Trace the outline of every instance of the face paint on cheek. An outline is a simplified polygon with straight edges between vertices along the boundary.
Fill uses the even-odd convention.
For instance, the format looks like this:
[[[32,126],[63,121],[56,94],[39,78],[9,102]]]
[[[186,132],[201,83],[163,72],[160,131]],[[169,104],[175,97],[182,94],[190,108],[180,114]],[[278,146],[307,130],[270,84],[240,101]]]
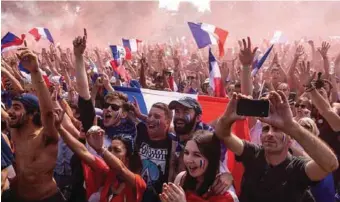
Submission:
[[[156,128],[159,128],[160,126],[160,120],[156,120]]]
[[[200,168],[203,168],[205,163],[205,160],[200,160]]]
[[[189,114],[186,114],[185,116],[185,120],[188,122],[190,122],[191,118]]]

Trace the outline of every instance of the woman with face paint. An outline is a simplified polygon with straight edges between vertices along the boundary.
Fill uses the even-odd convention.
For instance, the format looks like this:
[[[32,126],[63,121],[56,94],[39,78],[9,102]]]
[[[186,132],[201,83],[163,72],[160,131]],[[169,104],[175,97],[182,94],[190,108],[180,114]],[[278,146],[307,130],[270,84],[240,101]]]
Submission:
[[[163,184],[163,191],[160,197],[163,202],[181,202],[186,201],[191,202],[202,201],[223,201],[228,202],[237,200],[237,196],[229,192],[222,195],[214,195],[211,189],[219,169],[221,150],[220,142],[215,135],[211,132],[200,130],[195,132],[192,138],[187,143],[184,150],[184,163],[187,170],[178,174],[174,183]]]
[[[97,126],[93,126],[88,131],[86,135],[86,139],[89,144],[97,153],[101,157],[98,157],[90,153],[85,146],[70,134],[62,127],[58,130],[64,141],[70,148],[82,161],[82,166],[84,170],[85,182],[88,202],[138,202],[142,200],[143,194],[146,188],[146,185],[143,179],[139,174],[140,173],[141,163],[139,155],[134,150],[131,139],[127,136],[122,135],[113,137],[110,145],[108,149],[103,147],[104,141],[104,130]]]

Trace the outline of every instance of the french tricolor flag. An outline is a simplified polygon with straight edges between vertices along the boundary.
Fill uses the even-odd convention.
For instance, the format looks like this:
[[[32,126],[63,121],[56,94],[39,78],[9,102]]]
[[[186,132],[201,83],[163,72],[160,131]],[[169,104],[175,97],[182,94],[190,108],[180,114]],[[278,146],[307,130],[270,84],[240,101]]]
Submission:
[[[226,95],[221,77],[221,75],[219,67],[217,62],[214,56],[211,51],[211,48],[209,48],[209,86],[213,88],[215,96],[218,97],[225,97]]]
[[[116,45],[111,45],[110,47],[114,60],[118,60],[123,59],[130,60],[132,58],[130,49],[128,49],[128,48]]]
[[[113,86],[115,90],[124,93],[128,96],[129,101],[133,102],[135,97],[142,113],[147,115],[150,110],[155,103],[160,102],[167,104],[174,100],[178,100],[185,97],[190,97],[198,101],[202,108],[202,116],[201,118],[204,123],[209,123],[213,121],[218,117],[222,116],[224,112],[229,101],[229,99],[225,97],[224,98],[218,97],[213,97],[201,95],[197,95],[174,92],[160,91],[148,89],[140,88],[130,88],[117,86]],[[238,194],[240,190],[242,179],[243,171],[244,171],[242,163],[235,162],[234,154],[228,150],[228,151],[223,160],[223,164],[228,167],[229,171],[232,173],[234,180],[235,188]],[[240,138],[250,141],[249,133],[248,120],[237,120],[233,126],[232,132]]]
[[[40,27],[36,27],[32,29],[28,32],[33,35],[36,41],[39,41],[41,38],[49,40],[52,43],[54,43],[54,41],[51,34],[47,28]]]
[[[139,46],[139,44],[143,41],[136,39],[124,39],[123,37],[122,42],[124,47],[129,49],[132,52],[136,52],[140,49]]]
[[[22,33],[21,38],[17,37],[17,36],[10,32],[8,32],[1,40],[1,51],[2,53],[7,51],[19,48],[24,42],[25,35],[23,34]]]
[[[251,73],[251,76],[255,76],[256,74],[262,66],[270,53],[273,48],[274,44],[266,51],[266,52],[261,58],[260,60],[255,63],[257,64],[255,64],[253,69]]]
[[[189,27],[192,33],[197,44],[198,48],[203,48],[209,45],[218,45],[219,49],[219,55],[221,58],[224,54],[224,44],[228,35],[228,31],[222,29],[213,25],[208,24],[204,23],[197,23],[188,22]]]

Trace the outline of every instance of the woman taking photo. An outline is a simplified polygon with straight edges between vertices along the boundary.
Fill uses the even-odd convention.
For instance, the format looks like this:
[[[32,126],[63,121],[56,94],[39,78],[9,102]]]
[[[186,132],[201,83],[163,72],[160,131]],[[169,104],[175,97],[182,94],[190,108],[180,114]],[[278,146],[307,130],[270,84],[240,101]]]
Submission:
[[[161,200],[164,202],[192,202],[196,201],[201,202],[205,201],[214,202],[222,201],[227,202],[237,201],[237,197],[233,193],[228,192],[223,195],[213,195],[210,188],[212,186],[217,174],[218,174],[220,161],[221,149],[220,141],[217,138],[212,132],[200,130],[195,132],[191,140],[188,141],[185,147],[183,159],[187,170],[179,173],[176,178],[174,183],[163,184],[163,192],[159,195]]]
[[[104,139],[104,130],[97,126],[92,126],[86,134],[86,139],[89,144],[102,158],[97,157],[90,153],[85,146],[69,133],[61,126],[58,130],[64,141],[77,156],[82,160],[84,171],[84,175],[88,201],[91,202],[137,202],[141,201],[144,192],[146,188],[146,184],[139,174],[141,163],[139,156],[133,150],[132,140],[122,136],[117,136],[113,137],[110,147],[106,150],[103,146]]]

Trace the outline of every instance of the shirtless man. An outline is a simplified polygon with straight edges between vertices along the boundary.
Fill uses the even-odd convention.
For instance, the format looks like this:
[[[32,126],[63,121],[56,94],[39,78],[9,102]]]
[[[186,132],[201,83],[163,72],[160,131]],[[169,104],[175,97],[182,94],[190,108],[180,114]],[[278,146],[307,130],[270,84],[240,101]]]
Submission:
[[[31,94],[23,94],[14,98],[11,107],[8,112],[9,116],[8,122],[11,129],[10,130],[14,146],[15,156],[15,165],[16,177],[11,184],[11,201],[24,201],[54,202],[65,201],[61,193],[58,192],[57,185],[53,178],[53,170],[56,164],[57,155],[58,133],[55,126],[56,123],[53,111],[53,107],[51,97],[47,87],[39,69],[37,57],[32,52],[25,48],[18,56],[23,66],[30,71],[33,85],[36,91],[37,97]]]

